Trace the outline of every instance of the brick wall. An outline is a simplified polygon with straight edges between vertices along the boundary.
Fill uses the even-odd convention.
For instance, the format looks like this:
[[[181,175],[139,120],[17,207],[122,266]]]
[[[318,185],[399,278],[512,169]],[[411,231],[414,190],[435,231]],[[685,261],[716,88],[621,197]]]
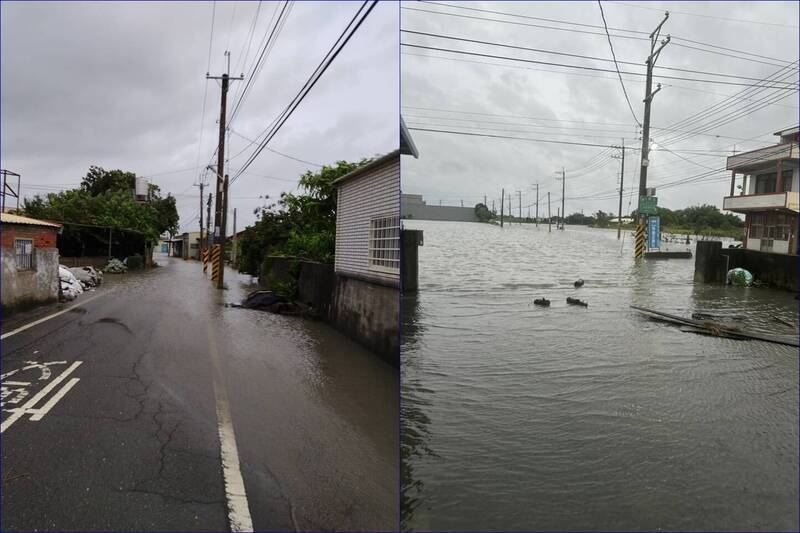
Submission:
[[[13,224],[3,224],[1,232],[2,234],[2,248],[14,248],[14,239],[18,238],[33,239],[35,248],[56,248],[57,231],[56,228],[41,226],[32,226]]]

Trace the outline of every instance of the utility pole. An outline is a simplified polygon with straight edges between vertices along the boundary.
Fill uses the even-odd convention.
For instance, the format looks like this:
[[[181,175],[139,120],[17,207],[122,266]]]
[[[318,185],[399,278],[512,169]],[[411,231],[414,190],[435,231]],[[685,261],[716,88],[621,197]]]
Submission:
[[[522,215],[522,211],[521,198],[522,191],[518,190],[517,192],[518,198],[520,223],[522,223],[522,219],[523,219]]]
[[[501,205],[500,220],[501,228],[503,227],[504,221],[503,223],[504,211],[504,200],[505,202],[504,195],[504,189],[503,187],[501,194]]]
[[[649,138],[651,107],[652,99],[661,88],[661,84],[658,84],[656,91],[652,91],[652,78],[653,68],[658,57],[663,48],[670,42],[670,35],[661,41],[661,45],[656,50],[656,46],[663,24],[670,18],[667,10],[662,21],[650,35],[651,47],[649,56],[646,61],[647,74],[646,79],[646,90],[644,102],[644,112],[642,128],[642,138],[641,161],[639,192],[640,202],[636,205],[641,205],[641,197],[646,196],[646,190],[647,172],[649,164]],[[643,258],[644,242],[644,228],[648,217],[638,208],[638,226],[636,234],[635,253],[635,259]]]
[[[228,72],[219,77],[206,75],[206,79],[221,79],[221,100],[219,126],[219,141],[217,153],[216,182],[216,198],[214,228],[214,240],[217,245],[224,249],[225,239],[225,213],[224,213],[226,198],[225,190],[227,186],[227,175],[223,179],[225,158],[226,109],[227,103],[227,95],[230,81],[243,80],[243,75],[237,78],[230,78],[229,72],[230,62],[230,52],[226,51],[225,54],[228,58]],[[217,289],[224,289],[224,268],[220,266],[217,281]],[[219,253],[222,257],[222,249]]]
[[[228,174],[225,174],[223,184],[223,207],[222,214],[221,233],[222,239],[221,258],[222,264],[224,267],[224,259],[225,239],[227,232],[228,195],[228,191],[229,179]],[[220,268],[220,279],[221,281],[223,276],[222,273],[225,268]]]
[[[565,172],[562,166],[562,194],[561,219],[561,230],[565,230]]]
[[[206,247],[210,254],[210,249],[212,242],[212,238],[211,233],[209,229],[211,225],[211,214],[210,216],[212,200],[212,195],[210,192],[208,195],[207,205],[206,203],[207,214],[206,221],[207,219],[206,234]]]
[[[621,156],[612,156],[612,158],[617,158],[621,159],[620,185],[619,192],[618,224],[618,233],[617,237],[619,241],[621,239],[622,217],[623,194],[624,182],[624,175],[625,153],[624,139],[623,137],[621,147],[615,147],[621,150]]]
[[[548,192],[548,231],[551,232],[552,230],[551,226],[552,222],[551,213],[550,192]]]
[[[494,214],[495,210],[495,202],[493,199],[492,204],[492,209],[491,209]]]
[[[484,203],[483,201],[484,206],[487,206],[487,199],[485,194],[484,197]]]
[[[232,240],[233,238],[232,247],[232,262],[235,266],[237,251],[237,234],[236,230],[237,226],[236,222],[236,218],[237,212],[235,207],[233,210],[233,227]]]
[[[538,217],[539,197],[539,185],[537,181],[536,186],[536,206],[535,215],[536,223],[536,227],[538,227],[539,215]]]
[[[203,230],[204,226],[203,209],[204,184],[202,181],[198,184],[194,185],[199,186],[200,190],[200,209],[199,218],[200,240],[200,245],[201,253],[202,255],[203,241]]]
[[[508,205],[509,221],[511,224],[511,220],[513,217],[512,206],[512,202],[511,193],[510,192],[508,199],[509,203]]]

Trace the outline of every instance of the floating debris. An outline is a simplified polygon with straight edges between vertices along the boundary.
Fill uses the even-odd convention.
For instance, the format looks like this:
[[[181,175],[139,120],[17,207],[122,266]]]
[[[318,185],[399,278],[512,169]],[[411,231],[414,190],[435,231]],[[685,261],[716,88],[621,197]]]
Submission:
[[[682,326],[680,330],[685,331],[741,340],[758,340],[791,346],[800,347],[800,342],[796,335],[777,335],[755,332],[744,331],[739,328],[709,321],[703,321],[679,316],[633,305],[630,307],[653,319],[675,324]]]
[[[588,307],[588,303],[576,298],[566,297],[566,302],[571,305],[576,305],[586,307]]]
[[[584,281],[583,279],[579,279],[574,282],[574,286],[575,288],[579,288],[583,286],[584,285]]]
[[[538,306],[540,306],[549,307],[551,302],[548,299],[544,298],[534,299],[534,304]]]

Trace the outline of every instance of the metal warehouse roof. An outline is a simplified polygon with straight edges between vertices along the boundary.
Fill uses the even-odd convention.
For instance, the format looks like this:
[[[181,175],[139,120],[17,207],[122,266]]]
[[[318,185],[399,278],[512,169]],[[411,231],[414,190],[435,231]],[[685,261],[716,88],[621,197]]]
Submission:
[[[45,226],[49,227],[60,228],[60,224],[45,221],[31,218],[9,213],[0,213],[0,222],[4,224],[15,224],[26,225]]]

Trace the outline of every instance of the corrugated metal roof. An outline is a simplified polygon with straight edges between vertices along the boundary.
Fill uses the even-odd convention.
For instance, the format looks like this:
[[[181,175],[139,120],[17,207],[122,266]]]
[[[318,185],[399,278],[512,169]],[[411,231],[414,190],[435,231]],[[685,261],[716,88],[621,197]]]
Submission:
[[[57,228],[61,228],[60,224],[48,222],[41,220],[31,218],[9,213],[0,213],[0,221],[4,224],[12,224],[31,225],[52,227]]]

